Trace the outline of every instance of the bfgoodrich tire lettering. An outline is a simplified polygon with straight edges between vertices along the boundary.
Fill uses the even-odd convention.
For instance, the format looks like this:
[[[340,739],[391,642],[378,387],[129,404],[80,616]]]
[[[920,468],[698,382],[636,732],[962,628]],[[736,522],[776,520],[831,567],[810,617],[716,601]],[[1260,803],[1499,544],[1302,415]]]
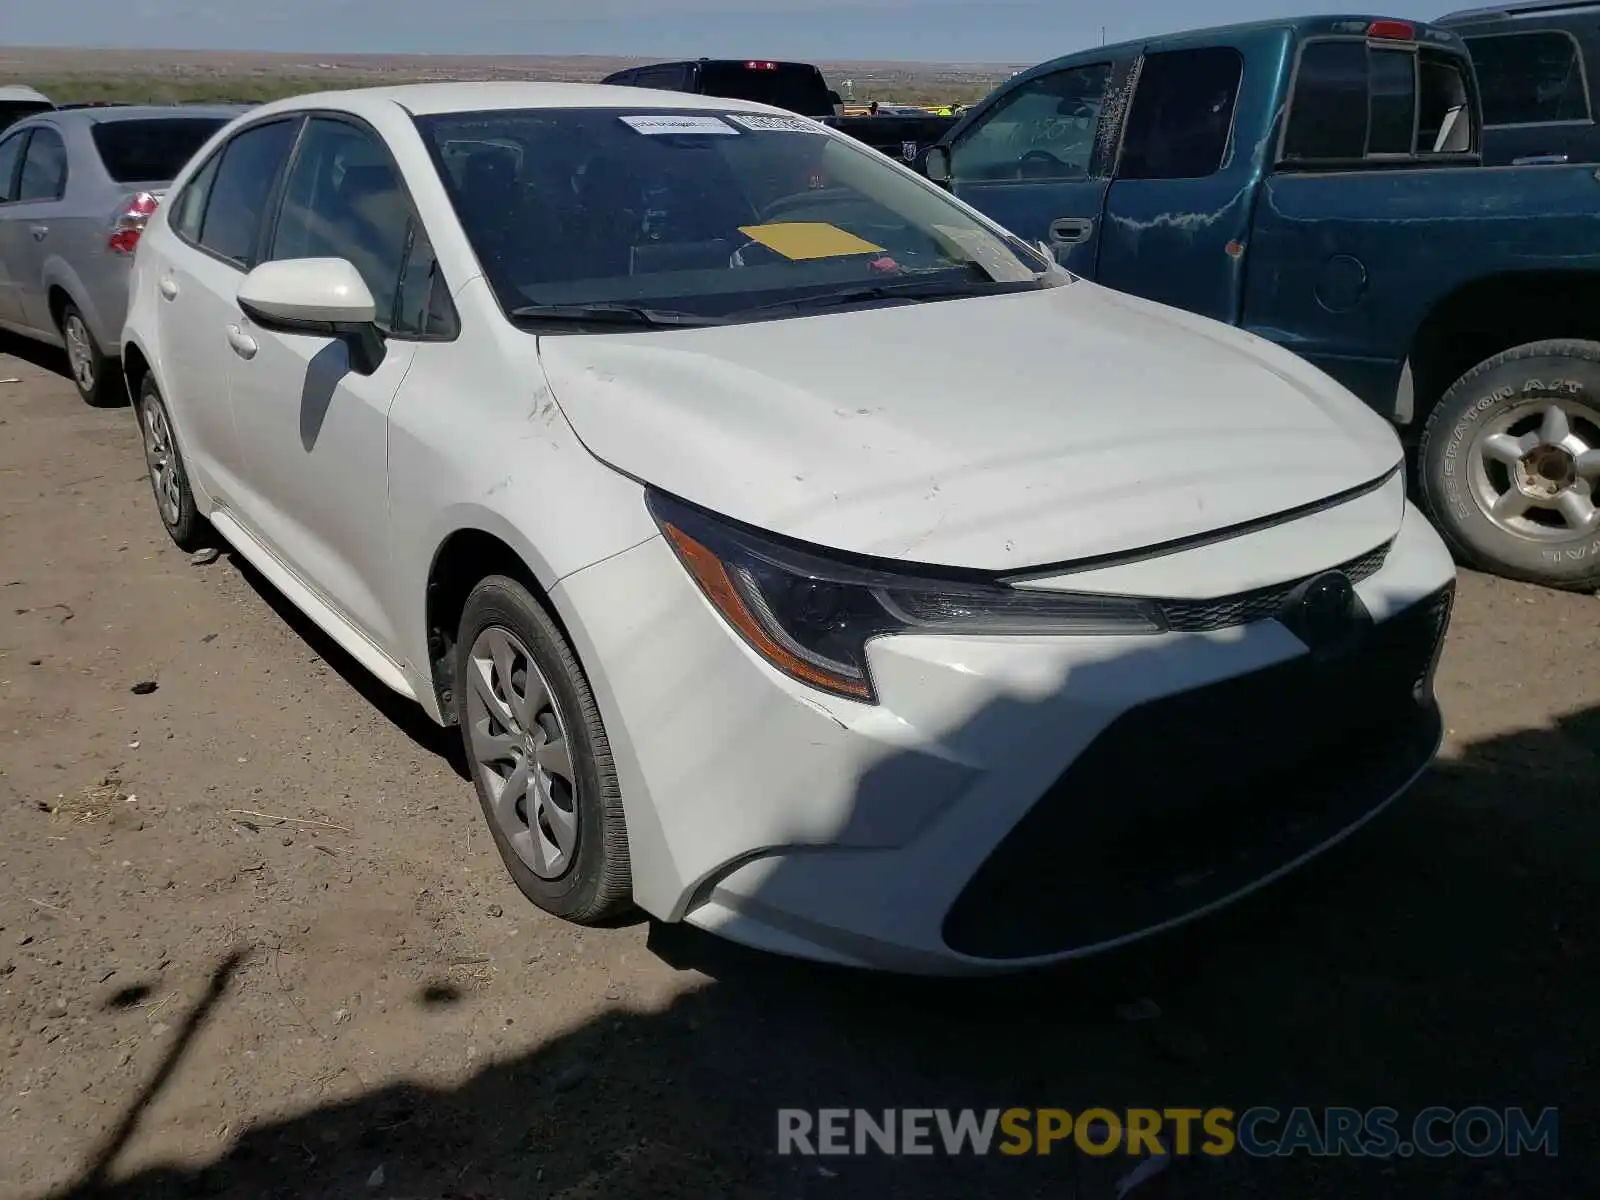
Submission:
[[[1428,418],[1418,448],[1420,484],[1430,516],[1461,562],[1495,574],[1559,588],[1592,591],[1600,582],[1600,434],[1600,342],[1555,339],[1514,347],[1472,368],[1448,390]]]
[[[518,888],[541,909],[577,923],[592,924],[612,919],[631,907],[631,868],[619,787],[607,736],[584,671],[558,627],[525,586],[505,576],[490,576],[474,587],[465,604],[456,644],[454,685],[466,758],[495,844]]]

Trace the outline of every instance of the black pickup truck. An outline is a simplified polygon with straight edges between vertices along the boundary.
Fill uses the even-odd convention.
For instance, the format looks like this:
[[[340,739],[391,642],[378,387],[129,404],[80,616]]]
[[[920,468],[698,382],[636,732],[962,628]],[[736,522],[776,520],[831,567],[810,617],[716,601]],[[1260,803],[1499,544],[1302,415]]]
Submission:
[[[958,118],[931,114],[839,116],[839,95],[829,89],[821,70],[813,64],[765,60],[698,60],[649,64],[616,72],[601,81],[606,84],[685,92],[770,104],[825,123],[892,157],[912,163],[951,128]]]
[[[1593,73],[1600,55],[1600,0],[1514,0],[1508,4],[1449,13],[1433,23],[1461,36],[1471,55],[1479,85],[1483,115],[1483,163],[1489,166],[1600,162],[1600,129],[1593,116],[1600,103],[1600,79]]]

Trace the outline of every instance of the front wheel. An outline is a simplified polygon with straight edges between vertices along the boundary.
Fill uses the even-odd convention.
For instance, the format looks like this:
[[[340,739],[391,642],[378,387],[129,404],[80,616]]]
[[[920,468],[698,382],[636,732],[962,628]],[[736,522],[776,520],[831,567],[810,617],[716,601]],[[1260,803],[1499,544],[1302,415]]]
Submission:
[[[1550,340],[1517,346],[1475,366],[1450,388],[1427,419],[1418,448],[1420,485],[1430,515],[1462,563],[1502,576],[1574,591],[1600,588],[1600,341]]]
[[[624,913],[631,905],[631,865],[618,781],[604,726],[584,672],[562,632],[524,586],[508,577],[492,576],[478,583],[466,601],[457,639],[454,687],[465,751],[493,840],[514,882],[531,901],[552,914],[580,924],[597,924]]]

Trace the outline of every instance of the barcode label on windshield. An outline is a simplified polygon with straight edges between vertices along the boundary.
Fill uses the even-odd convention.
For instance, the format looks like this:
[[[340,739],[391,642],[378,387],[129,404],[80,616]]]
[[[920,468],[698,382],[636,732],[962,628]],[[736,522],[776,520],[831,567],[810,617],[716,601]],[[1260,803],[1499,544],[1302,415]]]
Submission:
[[[654,135],[738,135],[738,131],[716,116],[704,116],[657,114],[623,116],[619,118],[628,126],[641,134]]]
[[[727,119],[745,129],[758,132],[789,132],[815,134],[826,134],[826,129],[819,124],[799,117],[745,113],[743,114],[728,114]]]

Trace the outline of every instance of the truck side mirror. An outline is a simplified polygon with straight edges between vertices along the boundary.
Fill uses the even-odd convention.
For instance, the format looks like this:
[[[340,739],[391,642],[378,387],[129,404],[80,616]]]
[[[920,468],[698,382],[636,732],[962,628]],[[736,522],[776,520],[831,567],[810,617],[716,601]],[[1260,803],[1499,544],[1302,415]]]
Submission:
[[[949,149],[941,144],[928,148],[924,161],[924,172],[931,181],[947,186],[951,179],[951,162]]]

